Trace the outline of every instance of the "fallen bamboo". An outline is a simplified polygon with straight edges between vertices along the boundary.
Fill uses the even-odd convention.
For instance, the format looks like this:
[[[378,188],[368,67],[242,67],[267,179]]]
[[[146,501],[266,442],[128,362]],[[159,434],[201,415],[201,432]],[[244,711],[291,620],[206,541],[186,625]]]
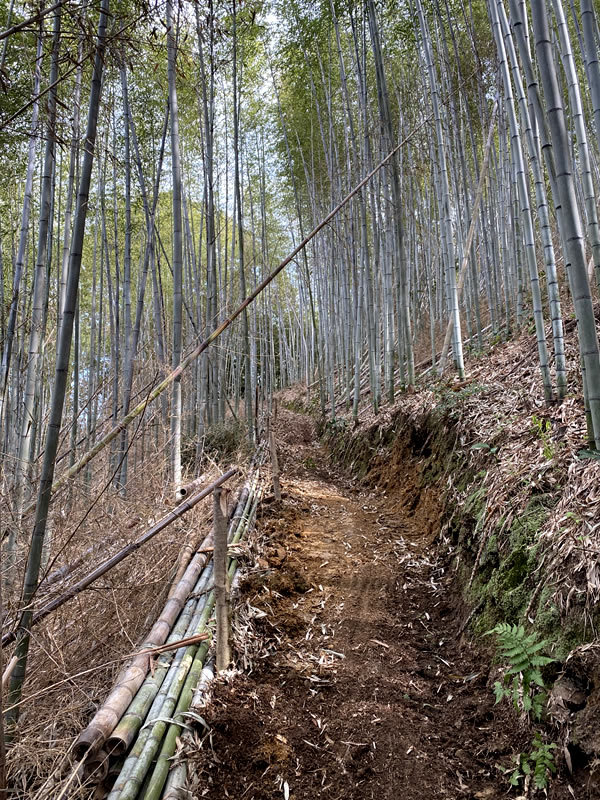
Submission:
[[[176,492],[176,499],[181,500],[192,492],[206,480],[205,475],[198,476],[199,477],[187,484],[180,486]]]
[[[156,680],[151,687],[153,680],[150,676],[130,706],[127,713],[115,729],[105,746],[108,751],[123,752],[123,745],[129,746],[136,731],[138,735],[107,800],[132,800],[140,796],[142,789],[144,797],[158,778],[153,767],[159,747],[162,755],[164,748],[160,745],[171,732],[173,715],[188,709],[192,696],[188,691],[197,687],[199,672],[208,652],[208,642],[198,647],[193,646],[178,650],[169,667],[160,661],[166,657],[161,656],[155,670]],[[229,546],[237,544],[247,531],[256,512],[259,494],[258,487],[258,477],[254,476],[243,489],[229,527]],[[215,604],[214,588],[199,598],[197,609],[188,628],[198,634],[206,629]],[[231,557],[227,576],[230,581],[237,569],[237,560]],[[165,774],[163,764],[160,771],[162,785],[168,772],[169,762]],[[212,570],[212,562],[202,574],[208,579]],[[171,746],[171,736],[167,749]]]
[[[173,663],[177,659],[171,654],[159,659],[155,665],[153,671],[147,675],[144,682],[136,694],[127,710],[107,740],[106,747],[112,754],[121,754],[126,752],[146,718],[152,716],[150,712]],[[187,635],[199,630],[200,621],[206,602],[204,598],[200,597],[187,603],[173,630],[172,637],[176,638],[181,634],[177,633],[182,629]],[[212,568],[210,564],[201,575],[196,588],[200,591],[206,587],[212,574]]]
[[[215,595],[216,615],[216,657],[217,671],[222,671],[228,666],[230,658],[229,643],[229,603],[227,581],[228,539],[225,521],[221,511],[221,504],[220,489],[216,488],[213,493],[214,547],[213,558],[214,566],[213,579]]]
[[[181,761],[174,766],[170,771],[166,782],[162,800],[187,800],[188,794],[185,787],[187,780],[187,767],[185,761]],[[190,706],[190,710],[195,710],[205,703],[207,693],[211,683],[214,679],[214,661],[212,660],[206,663],[201,673],[198,685],[194,693]],[[189,738],[189,732],[183,735]]]
[[[205,656],[199,650],[191,666],[172,719],[176,720],[179,716],[182,722],[172,721],[169,725],[153,771],[146,784],[144,795],[144,800],[160,800],[163,789],[167,780],[172,759],[176,751],[177,742],[182,730],[183,720],[181,719],[189,709],[194,696],[195,688],[199,682]],[[249,527],[256,512],[260,497],[260,492],[258,488],[250,512],[239,535],[235,537],[233,543],[237,542]],[[232,581],[238,567],[237,559],[232,559],[228,571],[228,580]],[[135,800],[135,796],[121,796],[119,800]]]
[[[127,749],[140,726],[149,706],[153,701],[169,668],[162,663],[150,680],[150,687],[147,680],[143,693],[136,706],[135,699],[145,680],[148,672],[148,656],[138,654],[119,678],[116,685],[105,702],[76,742],[76,752],[82,754],[88,749],[92,753],[110,737],[109,752],[122,752]],[[150,632],[146,649],[162,645],[170,634],[176,639],[187,631],[186,614],[180,619],[180,613],[184,607],[192,614],[192,606],[186,605],[190,595],[196,590],[200,593],[210,573],[205,580],[200,575],[208,562],[209,554],[197,552],[177,589],[169,599],[161,616]],[[251,484],[246,484],[241,491],[239,500],[231,522],[232,541],[236,540],[237,532],[243,524],[250,499]],[[203,541],[201,549],[212,545],[212,530]],[[132,717],[122,725],[118,724],[129,711]],[[192,633],[200,633],[201,629],[197,628]]]
[[[199,502],[206,497],[217,487],[221,485],[239,472],[237,468],[232,468],[206,488],[182,503],[153,526],[139,538],[125,547],[75,584],[67,591],[48,603],[34,614],[31,622],[32,626],[36,624],[65,603],[87,588],[98,579],[138,549],[152,538],[190,510]],[[2,640],[2,646],[9,644],[17,638],[18,628],[3,635]]]
[[[78,739],[76,745],[76,753],[81,753],[98,748],[114,729],[133,699],[143,682],[148,670],[148,656],[137,656],[122,673],[108,698]],[[145,643],[145,647],[155,647],[165,642],[174,624],[208,559],[207,554],[196,554],[187,569],[176,590],[167,601],[161,615],[152,628]]]

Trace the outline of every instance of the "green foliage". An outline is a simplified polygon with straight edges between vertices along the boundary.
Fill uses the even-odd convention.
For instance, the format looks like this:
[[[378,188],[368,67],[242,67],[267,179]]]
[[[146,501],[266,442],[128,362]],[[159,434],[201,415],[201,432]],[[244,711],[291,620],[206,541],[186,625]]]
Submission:
[[[581,460],[589,460],[587,459],[596,460],[600,460],[600,451],[584,449],[578,450],[577,457]]]
[[[498,450],[498,446],[492,446],[485,442],[478,442],[470,446],[471,451],[482,450],[490,453],[491,454],[495,454]]]
[[[229,418],[222,422],[211,425],[206,431],[203,446],[203,453],[220,464],[224,464],[230,461],[244,444],[246,440],[246,429],[243,423],[238,420]],[[182,447],[182,460],[184,464],[189,466],[193,465],[196,454],[196,439],[191,439]]]
[[[549,461],[554,457],[555,451],[554,444],[551,439],[551,424],[549,420],[546,420],[535,415],[532,415],[532,425],[533,431],[541,441],[544,455]]]
[[[509,665],[502,682],[498,681],[494,684],[494,691],[497,703],[506,698],[512,701],[515,708],[529,715],[531,713],[536,720],[541,718],[547,696],[545,685],[541,672],[541,668],[552,662],[552,658],[545,656],[541,652],[549,644],[544,640],[539,640],[535,632],[527,634],[523,626],[500,623],[485,635],[496,635],[500,655]]]
[[[557,746],[554,742],[544,743],[537,731],[531,744],[533,749],[528,753],[521,753],[515,757],[516,767],[511,773],[509,781],[511,786],[518,786],[521,780],[529,775],[533,780],[533,784],[536,789],[544,789],[548,787],[549,776],[556,773],[556,765],[553,752]]]

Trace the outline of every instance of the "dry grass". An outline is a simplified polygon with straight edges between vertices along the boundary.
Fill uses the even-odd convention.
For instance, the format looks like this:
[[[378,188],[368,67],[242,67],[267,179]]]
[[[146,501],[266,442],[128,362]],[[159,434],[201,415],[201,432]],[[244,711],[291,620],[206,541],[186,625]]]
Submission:
[[[18,734],[7,755],[8,782],[15,798],[56,798],[73,767],[69,756],[74,740],[107,695],[126,656],[136,649],[164,604],[183,552],[193,552],[209,528],[213,498],[208,497],[79,595],[66,603],[33,629],[27,677],[21,702]],[[56,576],[58,567],[75,565],[64,578],[42,584],[34,605],[39,608],[138,536],[176,506],[167,476],[169,441],[163,441],[157,449],[147,434],[144,461],[135,470],[134,448],[130,452],[129,480],[126,500],[110,484],[110,472],[107,452],[94,461],[94,481],[86,487],[82,474],[54,500],[52,521],[52,552],[44,574]],[[68,797],[89,797],[91,790],[81,783],[81,773],[74,769]],[[6,619],[17,619],[19,601],[13,596],[6,605]],[[219,474],[215,465],[206,472],[207,481]],[[30,516],[23,522],[23,539],[31,523]],[[22,576],[26,552],[18,565],[18,576]],[[9,646],[3,654],[6,664],[13,651]],[[6,497],[1,499],[5,510],[8,506]]]

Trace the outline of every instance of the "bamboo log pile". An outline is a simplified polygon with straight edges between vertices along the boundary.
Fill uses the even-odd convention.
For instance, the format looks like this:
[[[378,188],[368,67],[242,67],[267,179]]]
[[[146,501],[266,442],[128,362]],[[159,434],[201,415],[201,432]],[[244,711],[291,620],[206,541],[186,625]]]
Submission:
[[[109,696],[75,744],[75,757],[84,759],[83,778],[94,784],[101,783],[117,774],[107,800],[150,800],[168,797],[172,800],[181,796],[186,774],[181,766],[169,773],[178,738],[184,728],[184,717],[213,670],[205,666],[211,649],[215,596],[212,553],[214,526],[201,544],[142,649],[122,673]],[[263,457],[262,448],[254,461],[254,469],[240,493],[234,511],[229,520],[227,539],[230,547],[237,544],[252,527],[262,491],[258,469]],[[193,642],[176,650],[166,649],[154,659],[146,651],[164,643],[168,645],[190,638]],[[230,586],[238,567],[237,558],[228,557],[227,580]],[[208,634],[208,639],[193,638]]]

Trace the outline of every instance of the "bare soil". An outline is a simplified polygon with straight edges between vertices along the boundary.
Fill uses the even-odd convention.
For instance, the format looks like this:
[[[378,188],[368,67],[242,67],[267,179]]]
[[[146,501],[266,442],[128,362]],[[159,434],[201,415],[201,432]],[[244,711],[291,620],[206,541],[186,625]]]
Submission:
[[[388,465],[394,475],[380,473],[382,487],[365,487],[330,470],[327,454],[317,444],[308,418],[282,410],[277,429],[282,465],[284,499],[280,508],[268,503],[258,528],[268,542],[256,568],[248,574],[241,585],[241,604],[253,627],[252,639],[261,643],[260,650],[245,649],[246,670],[218,680],[204,715],[211,732],[191,755],[191,796],[253,800],[324,798],[328,800],[379,798],[496,798],[517,795],[500,768],[511,768],[514,755],[528,748],[533,733],[506,704],[495,705],[491,686],[497,676],[491,654],[461,632],[467,613],[454,584],[454,574],[438,556],[439,509],[435,492],[419,490],[418,467],[410,458]],[[598,798],[595,787],[558,776],[549,793],[550,798]]]

